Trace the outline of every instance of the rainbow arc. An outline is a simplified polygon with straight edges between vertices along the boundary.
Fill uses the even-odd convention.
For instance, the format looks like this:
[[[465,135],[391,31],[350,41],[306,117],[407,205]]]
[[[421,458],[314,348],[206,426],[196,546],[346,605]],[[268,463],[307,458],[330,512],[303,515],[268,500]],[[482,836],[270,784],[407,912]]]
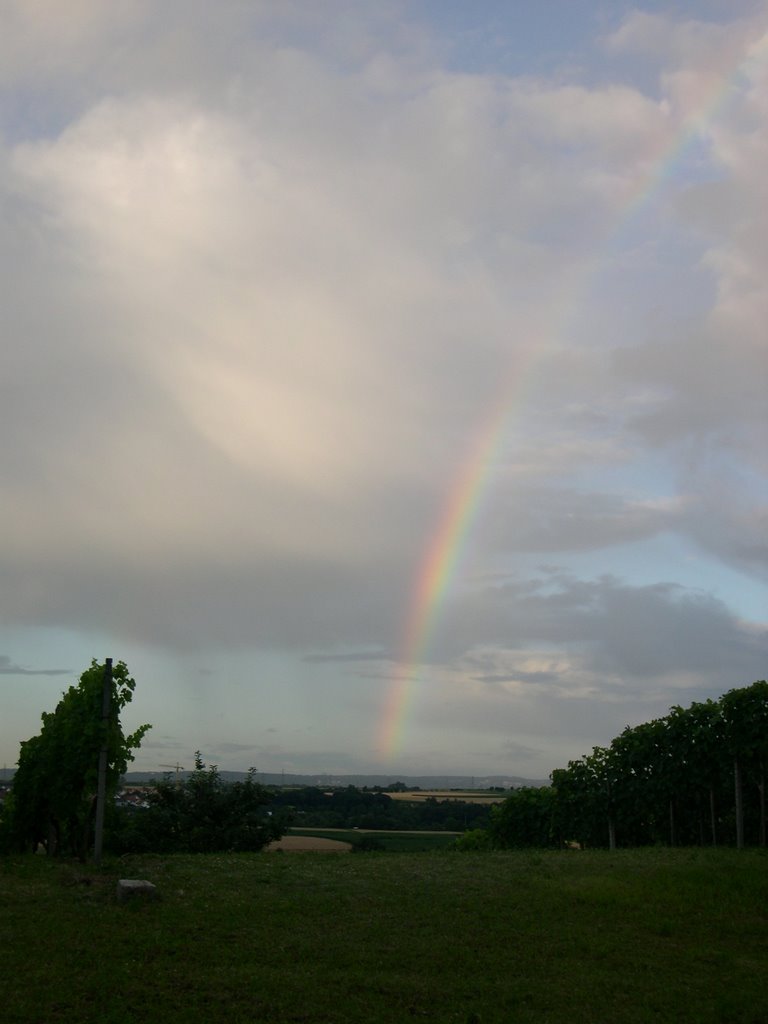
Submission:
[[[401,654],[390,685],[379,727],[376,748],[385,759],[401,750],[407,722],[412,710],[422,669],[446,597],[454,581],[472,528],[492,486],[494,471],[511,428],[514,414],[522,408],[526,386],[541,355],[548,350],[546,337],[508,375],[504,388],[484,417],[453,480],[413,580],[400,648]],[[714,72],[671,138],[660,143],[658,151],[646,160],[647,173],[641,175],[600,247],[597,255],[569,285],[568,294],[561,297],[560,312],[549,337],[553,343],[566,336],[568,322],[583,304],[614,243],[628,224],[636,219],[673,176],[675,170],[693,144],[705,134],[710,123],[724,110],[732,95],[748,87],[765,64],[768,51],[768,31],[739,52],[726,69]]]

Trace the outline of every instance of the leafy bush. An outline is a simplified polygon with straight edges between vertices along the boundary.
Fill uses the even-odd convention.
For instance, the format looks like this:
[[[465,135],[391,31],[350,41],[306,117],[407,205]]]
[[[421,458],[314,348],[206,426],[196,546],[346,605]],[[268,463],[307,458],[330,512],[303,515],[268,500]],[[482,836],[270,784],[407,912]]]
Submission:
[[[112,844],[121,852],[148,852],[187,853],[256,851],[283,835],[288,825],[287,815],[273,814],[266,809],[272,796],[255,781],[255,769],[251,769],[244,782],[226,783],[221,779],[217,765],[205,766],[198,751],[195,756],[195,770],[185,781],[175,782],[168,777],[157,783],[149,796],[150,808],[124,812]]]
[[[455,848],[463,852],[481,850],[489,850],[493,848],[493,845],[490,833],[486,830],[482,829],[473,829],[465,832],[455,840]]]
[[[489,832],[490,841],[493,846],[500,849],[557,847],[561,845],[557,840],[553,832],[553,817],[555,806],[555,791],[550,787],[521,787],[509,795],[504,802],[492,808]]]

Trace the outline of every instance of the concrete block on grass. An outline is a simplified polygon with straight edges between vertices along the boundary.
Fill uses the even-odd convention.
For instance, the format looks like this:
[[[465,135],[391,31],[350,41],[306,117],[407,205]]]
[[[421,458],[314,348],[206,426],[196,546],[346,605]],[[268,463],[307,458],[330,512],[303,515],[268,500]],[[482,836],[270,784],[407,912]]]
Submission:
[[[155,885],[147,880],[135,879],[122,879],[117,882],[117,899],[121,901],[138,898],[153,900],[158,898],[158,891]]]

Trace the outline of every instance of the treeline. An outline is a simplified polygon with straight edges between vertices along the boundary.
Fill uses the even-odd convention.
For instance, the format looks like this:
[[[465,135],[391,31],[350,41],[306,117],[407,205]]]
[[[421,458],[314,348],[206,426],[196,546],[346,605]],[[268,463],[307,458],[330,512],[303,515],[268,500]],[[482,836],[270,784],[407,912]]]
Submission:
[[[482,828],[489,824],[489,806],[430,798],[415,804],[397,800],[379,790],[358,789],[352,785],[327,791],[314,786],[295,789],[260,786],[253,769],[243,782],[224,782],[215,766],[205,766],[198,752],[195,756],[195,771],[183,780],[166,777],[146,789],[147,807],[111,807],[106,842],[111,852],[176,852],[255,851],[283,835],[291,826],[350,829],[457,831]]]
[[[431,797],[415,802],[393,799],[384,792],[361,789],[351,786],[329,790],[312,787],[293,789],[275,788],[271,794],[271,807],[274,811],[289,814],[293,825],[320,828],[358,828],[362,829],[459,831],[485,827],[489,822],[489,806],[454,800],[441,800]]]
[[[760,680],[748,687],[731,690],[718,700],[672,707],[668,715],[635,727],[628,727],[606,747],[595,747],[592,752],[551,773],[551,787],[518,790],[491,811],[489,827],[483,834],[467,837],[467,844],[488,845],[504,848],[525,847],[558,847],[576,843],[584,847],[633,847],[651,845],[766,845],[765,775],[768,762],[768,683]]]

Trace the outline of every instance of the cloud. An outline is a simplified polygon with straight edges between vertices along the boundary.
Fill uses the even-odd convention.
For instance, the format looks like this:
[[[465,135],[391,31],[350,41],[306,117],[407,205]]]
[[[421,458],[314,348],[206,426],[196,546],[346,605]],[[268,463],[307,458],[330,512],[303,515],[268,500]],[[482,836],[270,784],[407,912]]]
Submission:
[[[495,683],[504,675],[524,685],[549,684],[555,676],[559,690],[572,692],[579,679],[590,679],[592,687],[616,686],[628,692],[661,685],[672,678],[698,680],[700,685],[728,688],[759,677],[764,668],[765,630],[741,622],[723,602],[706,593],[696,592],[666,581],[640,587],[610,576],[587,580],[554,570],[535,578],[515,579],[479,588],[451,604],[435,644],[434,659],[456,664],[463,656],[470,671]],[[477,652],[486,651],[480,663]]]
[[[184,745],[172,737],[155,737],[150,733],[147,738],[142,740],[141,751],[145,753],[152,750],[157,750],[161,751],[165,750],[174,751],[181,750]]]
[[[628,14],[617,29],[603,38],[604,45],[611,52],[619,54],[637,54],[665,65],[702,66],[717,67],[744,48],[747,41],[754,37],[755,25],[760,18],[737,17],[728,24],[681,17],[676,13],[658,13],[635,9]]]
[[[583,580],[552,573],[535,580],[515,581],[499,586],[491,597],[483,591],[451,606],[434,642],[434,659],[413,671],[412,710],[408,724],[412,743],[422,745],[442,734],[456,735],[459,723],[466,748],[472,746],[471,736],[495,763],[503,763],[503,750],[526,747],[527,775],[545,774],[618,735],[627,723],[634,725],[665,714],[671,705],[717,697],[727,690],[764,676],[766,631],[738,620],[721,601],[668,583],[639,587],[611,578]]]
[[[634,499],[618,494],[586,493],[564,488],[528,486],[515,487],[513,482],[506,490],[499,489],[492,511],[488,513],[486,521],[487,537],[494,535],[500,550],[548,553],[560,551],[578,551],[599,549],[640,540],[677,527],[683,514],[684,502],[679,497],[655,499]]]
[[[617,708],[638,712],[671,694],[714,690],[759,676],[760,614],[745,622],[715,596],[722,567],[765,580],[765,403],[767,82],[759,16],[707,23],[637,10],[602,42],[610,60],[600,74],[463,72],[446,68],[434,26],[410,18],[400,4],[292,3],[163,4],[78,2],[63,21],[55,3],[12,3],[0,51],[5,99],[0,126],[0,291],[4,320],[0,405],[3,492],[0,613],[9,627],[94,632],[217,665],[215,651],[287,652],[307,691],[338,675],[363,704],[388,683],[429,546],[460,480],[475,480],[455,576],[447,572],[424,669],[441,697],[425,703],[435,719],[502,738],[512,706],[525,709],[516,748],[545,751],[548,712],[554,732],[567,729],[566,703],[595,707],[607,727]],[[679,560],[666,565],[660,540],[700,555],[713,583],[696,592]],[[479,450],[489,421],[498,424],[495,447]],[[541,560],[558,561],[559,570],[534,571]],[[728,80],[723,104],[707,101]]]
[[[31,669],[22,667],[17,664],[7,655],[0,655],[0,675],[43,676],[49,676],[66,675],[70,673],[71,669]]]
[[[356,652],[336,654],[310,654],[305,656],[302,660],[306,663],[322,664],[323,663],[346,663],[344,662],[356,663],[364,661],[388,661],[390,656],[384,651],[377,652]]]
[[[8,0],[4,5],[5,26],[0,47],[0,66],[3,70],[2,81],[17,85],[22,82],[29,88],[39,88],[41,82],[49,86],[51,79],[69,76],[77,68],[91,70],[94,62],[103,51],[103,47],[117,44],[124,31],[139,27],[144,2],[129,0],[116,9],[100,0],[74,0],[65,10],[53,0]]]
[[[5,426],[16,438],[6,466],[13,502],[2,523],[15,561],[31,572],[14,601],[22,620],[26,601],[75,626],[79,608],[101,620],[125,619],[138,637],[146,620],[144,588],[161,560],[165,607],[188,611],[195,574],[220,598],[217,574],[230,576],[232,597],[241,600],[240,569],[280,578],[277,593],[305,566],[302,591],[312,594],[314,573],[340,585],[346,577],[407,575],[462,445],[511,364],[526,357],[527,331],[540,329],[543,314],[536,302],[548,275],[561,269],[562,253],[535,241],[547,219],[574,216],[605,201],[571,172],[565,191],[544,139],[562,143],[559,105],[528,89],[506,92],[476,77],[401,71],[401,94],[381,96],[362,74],[345,81],[307,53],[274,51],[255,79],[246,77],[228,100],[143,92],[99,98],[53,137],[15,143],[8,152],[9,214],[14,230],[6,298],[10,330],[25,343],[12,346],[12,376],[29,381],[4,407]],[[570,97],[569,133],[590,120],[593,136],[613,137],[616,122],[590,110],[617,98],[580,92]],[[311,81],[313,132],[303,89],[275,109],[269,94],[296,88],[297,76]],[[251,615],[231,609],[221,616],[246,628],[241,639],[251,638]],[[505,245],[485,253],[491,227]],[[35,295],[41,264],[51,284]],[[59,566],[48,590],[41,581],[53,564]],[[540,247],[534,277],[529,258],[532,244]],[[501,187],[511,173],[525,175],[513,188]],[[402,90],[410,79],[414,95],[403,104]],[[171,611],[166,635],[177,635]],[[96,595],[113,591],[105,608]]]

